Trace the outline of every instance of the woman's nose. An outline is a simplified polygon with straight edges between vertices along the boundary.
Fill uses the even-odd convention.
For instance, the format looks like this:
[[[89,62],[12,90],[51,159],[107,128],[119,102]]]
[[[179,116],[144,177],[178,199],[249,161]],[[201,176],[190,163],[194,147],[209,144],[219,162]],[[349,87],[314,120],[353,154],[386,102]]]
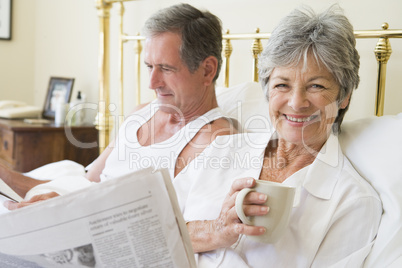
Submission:
[[[292,90],[288,101],[288,105],[295,111],[298,111],[303,109],[309,107],[310,104],[308,99],[307,97],[307,93],[305,90],[301,89],[294,89],[296,90]]]

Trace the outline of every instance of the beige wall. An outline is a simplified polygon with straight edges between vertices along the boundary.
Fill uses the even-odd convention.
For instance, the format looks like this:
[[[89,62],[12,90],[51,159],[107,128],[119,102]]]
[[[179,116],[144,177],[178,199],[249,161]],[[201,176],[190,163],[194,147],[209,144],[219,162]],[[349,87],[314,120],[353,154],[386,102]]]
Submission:
[[[90,0],[13,0],[12,41],[0,41],[0,100],[9,99],[21,100],[42,107],[44,103],[50,77],[74,77],[75,81],[73,92],[74,97],[78,90],[85,92],[90,100],[96,102],[98,95],[97,65],[98,45],[98,25],[97,14],[94,2]]]
[[[79,90],[86,93],[89,101],[96,102],[98,97],[98,72],[97,67],[98,45],[98,19],[94,0],[13,0],[13,39],[9,41],[0,41],[0,99],[19,99],[39,106],[43,106],[50,76],[75,77],[74,94]],[[281,17],[302,3],[312,6],[318,12],[336,1],[308,0],[303,1],[291,0],[278,1],[270,0],[193,0],[188,2],[199,8],[205,8],[216,14],[222,19],[225,29],[230,29],[232,33],[241,33],[253,31],[258,26],[262,32],[270,32]],[[380,8],[378,1],[357,0],[353,1],[338,1],[356,29],[378,29],[385,20],[392,27],[402,29],[402,0],[383,0]],[[376,72],[376,65],[373,52],[376,40],[358,40],[358,47],[361,52],[361,85],[355,93],[350,111],[347,118],[352,119],[368,116],[373,113]],[[399,72],[402,68],[402,39],[392,41],[393,53],[389,63],[385,114],[395,114],[402,111],[402,77]],[[132,35],[141,30],[142,24],[151,13],[158,9],[182,1],[170,0],[144,0],[126,3],[125,32]],[[117,102],[118,77],[116,72],[117,68],[117,22],[118,4],[112,10],[111,26],[113,39],[111,43],[112,48],[111,77],[112,101]],[[125,111],[131,110],[135,101],[134,90],[132,44],[126,44],[125,68],[129,71],[124,81],[126,90]],[[242,75],[251,64],[234,55],[231,64],[244,68],[237,73],[232,73],[231,85],[250,79],[250,75]],[[151,91],[147,90],[146,75],[143,79],[144,100],[152,99],[153,95]],[[249,44],[241,44],[246,51],[239,54],[249,53]],[[229,5],[230,12],[223,11]],[[221,80],[217,83],[222,84]]]
[[[90,100],[96,101],[98,97],[97,74],[98,38],[98,27],[97,14],[94,2],[90,0],[35,0],[36,21],[35,46],[35,62],[33,70],[35,76],[34,91],[36,104],[42,105],[45,99],[50,76],[67,77],[71,77],[75,78],[72,98],[76,96],[78,90],[85,92]]]
[[[36,12],[32,12],[35,10],[35,1],[14,1],[12,13],[12,41],[0,40],[0,100],[9,99],[18,99],[33,104],[34,102],[34,74],[35,38],[35,24]]]

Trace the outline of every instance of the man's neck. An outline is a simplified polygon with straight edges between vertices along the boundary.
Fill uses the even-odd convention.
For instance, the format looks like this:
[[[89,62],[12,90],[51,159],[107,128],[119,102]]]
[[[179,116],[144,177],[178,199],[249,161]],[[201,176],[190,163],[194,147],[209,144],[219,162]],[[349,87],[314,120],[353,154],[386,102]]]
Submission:
[[[179,113],[169,113],[165,111],[159,110],[157,112],[145,125],[141,126],[137,133],[139,142],[143,146],[147,146],[154,143],[158,143],[163,141],[171,137],[187,124],[192,121],[203,115],[214,108],[218,107],[217,102],[215,96],[211,101],[205,102],[200,101],[198,106],[193,109],[188,109]]]
[[[205,114],[206,113],[211,110],[218,107],[216,100],[215,101],[208,104],[204,103],[201,105],[192,109],[190,109],[187,111],[183,111],[182,113],[178,113],[168,114],[168,119],[167,123],[169,124],[176,125],[185,125],[190,122]]]
[[[206,95],[192,106],[188,106],[185,110],[182,110],[176,113],[171,113],[167,114],[167,118],[168,118],[166,123],[172,125],[183,125],[183,126],[201,116],[213,109],[218,107],[217,99],[216,98],[214,89],[207,91],[212,93]]]

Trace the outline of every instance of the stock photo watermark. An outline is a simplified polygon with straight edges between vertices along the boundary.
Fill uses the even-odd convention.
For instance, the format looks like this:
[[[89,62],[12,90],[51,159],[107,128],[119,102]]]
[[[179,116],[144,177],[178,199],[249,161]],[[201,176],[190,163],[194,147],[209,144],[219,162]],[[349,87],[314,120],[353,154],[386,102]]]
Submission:
[[[156,132],[154,117],[148,118],[135,113],[128,116],[110,114],[107,122],[115,122],[116,124],[112,130],[115,137],[119,137],[113,147],[117,147],[119,161],[129,160],[131,165],[138,165],[139,167],[152,166],[159,166],[163,167],[171,162],[173,155],[168,159],[142,158],[134,151],[142,146],[138,140],[137,133],[133,133],[132,129],[146,128],[150,140],[147,141],[153,149],[168,149],[185,140],[188,145],[195,148],[205,148],[207,144],[197,144],[192,138],[201,128],[188,124],[186,131],[180,131],[164,142],[158,143],[157,130]],[[243,122],[243,130],[254,133],[258,132],[270,135],[275,131],[276,127],[283,118],[273,124],[268,118],[268,111],[266,111],[267,116],[260,115],[245,115],[241,102],[238,102],[235,113],[238,122]],[[335,102],[326,106],[324,113],[317,111],[312,120],[304,122],[301,130],[303,147],[314,156],[319,156],[319,150],[311,147],[309,143],[305,142],[304,134],[309,127],[314,124],[319,124],[323,125],[322,131],[325,131],[328,136],[334,123],[334,119],[337,114],[338,104]],[[68,112],[66,118],[65,130],[66,136],[71,144],[80,148],[93,148],[98,146],[98,142],[83,142],[78,140],[74,137],[72,129],[69,125],[69,120],[74,117],[75,113],[85,109],[91,110],[95,112],[99,111],[101,104],[105,110],[104,103],[83,103]],[[254,165],[256,160],[245,157],[241,159],[236,154],[233,158],[211,159],[201,161],[198,165],[215,165],[214,162],[219,167],[224,167],[227,162],[234,161],[233,165],[245,167]],[[235,144],[226,139],[216,139],[213,146],[218,149],[234,146],[242,147],[242,144]],[[246,135],[244,139],[239,139],[239,142],[244,142],[247,147],[254,148],[259,148],[267,145],[259,143],[258,140],[248,139]],[[220,132],[228,132],[231,134],[235,133],[234,123],[232,127],[215,131],[216,132],[211,134],[218,137]],[[201,116],[196,119],[205,123],[206,127],[200,131],[212,131],[208,126],[209,119],[205,116]],[[151,103],[149,107],[151,114],[155,114],[157,110],[161,108],[161,104]],[[163,104],[170,110],[174,110],[177,115],[184,117],[181,111],[175,106]],[[116,105],[112,104],[108,108],[110,113],[116,111]],[[100,125],[101,123],[98,117],[95,125]],[[178,159],[178,161],[185,161],[185,159]]]

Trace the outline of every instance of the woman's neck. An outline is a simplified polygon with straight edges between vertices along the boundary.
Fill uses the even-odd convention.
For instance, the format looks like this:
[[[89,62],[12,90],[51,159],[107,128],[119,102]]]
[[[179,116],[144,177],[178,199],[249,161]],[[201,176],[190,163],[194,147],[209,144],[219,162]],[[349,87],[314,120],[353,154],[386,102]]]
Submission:
[[[265,151],[263,169],[261,173],[260,179],[263,179],[278,182],[283,182],[287,178],[299,170],[311,164],[315,159],[323,144],[317,144],[313,147],[309,147],[303,144],[296,144],[290,143],[282,139],[272,139],[269,143]]]

